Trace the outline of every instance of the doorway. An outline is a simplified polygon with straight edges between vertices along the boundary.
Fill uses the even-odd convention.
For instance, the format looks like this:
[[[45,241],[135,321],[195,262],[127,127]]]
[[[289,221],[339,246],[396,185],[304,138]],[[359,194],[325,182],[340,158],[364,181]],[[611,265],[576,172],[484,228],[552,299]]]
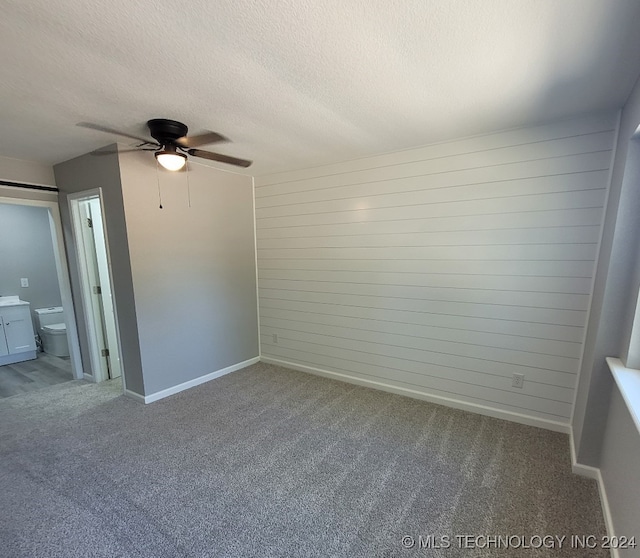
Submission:
[[[107,238],[102,207],[101,191],[97,189],[68,196],[69,204],[81,285],[81,293],[88,340],[91,366],[91,374],[84,373],[86,378],[97,382],[122,377],[121,355],[116,310],[112,293],[112,283]]]
[[[66,328],[69,352],[69,361],[73,379],[83,379],[83,372],[75,316],[74,306],[71,291],[69,277],[65,254],[61,220],[57,201],[47,201],[18,196],[15,196],[15,188],[3,187],[0,190],[0,204],[9,205],[43,208],[47,211],[50,237],[52,242],[55,271],[59,288]],[[26,376],[30,375],[31,370],[24,371]],[[47,366],[52,365],[51,361],[47,362]],[[30,377],[29,382],[34,380]]]

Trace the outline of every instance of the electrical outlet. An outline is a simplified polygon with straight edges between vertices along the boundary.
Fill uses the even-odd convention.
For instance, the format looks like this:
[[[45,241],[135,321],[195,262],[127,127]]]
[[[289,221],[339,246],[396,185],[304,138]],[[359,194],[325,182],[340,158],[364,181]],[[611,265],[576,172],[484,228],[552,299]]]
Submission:
[[[278,344],[278,335],[277,333],[273,333],[272,335],[273,341],[274,344]]]
[[[21,287],[29,287],[29,282],[28,278],[21,278]]]
[[[518,388],[523,388],[525,376],[522,374],[513,374],[512,386]]]

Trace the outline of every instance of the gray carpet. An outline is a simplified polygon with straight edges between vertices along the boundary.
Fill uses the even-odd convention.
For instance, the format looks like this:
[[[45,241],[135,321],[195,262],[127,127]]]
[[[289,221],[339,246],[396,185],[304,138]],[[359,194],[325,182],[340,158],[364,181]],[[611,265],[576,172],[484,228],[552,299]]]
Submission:
[[[569,535],[605,533],[595,482],[571,474],[567,436],[472,414],[264,364],[256,365],[147,406],[121,396],[119,383],[109,382],[98,386],[77,381],[0,401],[1,466],[0,471],[0,555],[10,557],[195,557],[241,557],[580,556],[608,556],[604,550],[570,550]],[[561,550],[473,549],[456,536],[463,535],[568,536]],[[403,548],[403,535],[441,544],[449,549]]]

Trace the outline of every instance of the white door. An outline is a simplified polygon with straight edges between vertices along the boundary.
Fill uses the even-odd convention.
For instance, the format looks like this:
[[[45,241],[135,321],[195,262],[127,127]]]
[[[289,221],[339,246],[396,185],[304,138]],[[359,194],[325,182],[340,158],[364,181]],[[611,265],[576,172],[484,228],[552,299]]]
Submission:
[[[96,381],[102,381],[109,378],[109,367],[102,301],[102,289],[99,277],[93,230],[93,225],[90,207],[87,199],[79,202],[79,238],[77,238],[78,246],[81,258],[79,262],[83,270],[85,301],[85,310],[89,321],[88,326],[89,340],[96,358],[93,363],[93,374]]]
[[[110,379],[122,376],[115,316],[109,271],[109,267],[100,201],[97,197],[87,201],[92,227],[97,274],[101,293],[100,299],[103,323],[105,347],[108,351],[107,359]]]

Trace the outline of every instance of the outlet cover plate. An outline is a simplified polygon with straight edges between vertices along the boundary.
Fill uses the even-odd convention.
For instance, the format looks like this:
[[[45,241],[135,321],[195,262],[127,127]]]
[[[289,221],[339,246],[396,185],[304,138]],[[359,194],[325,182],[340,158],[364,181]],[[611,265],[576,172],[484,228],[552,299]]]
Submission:
[[[513,374],[512,386],[518,388],[523,388],[524,382],[524,378],[525,378],[523,374]]]

